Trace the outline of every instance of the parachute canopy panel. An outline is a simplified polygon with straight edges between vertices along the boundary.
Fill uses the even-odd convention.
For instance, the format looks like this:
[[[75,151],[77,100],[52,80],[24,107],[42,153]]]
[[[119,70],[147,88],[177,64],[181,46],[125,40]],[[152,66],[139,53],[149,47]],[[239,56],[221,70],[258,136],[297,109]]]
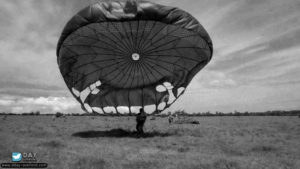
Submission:
[[[126,2],[111,1],[113,2],[99,2],[84,9],[74,16],[66,25],[59,40],[57,48],[58,64],[63,77],[68,87],[76,99],[81,103],[84,110],[90,112],[120,114],[136,113],[139,108],[144,107],[147,114],[160,112],[170,106],[183,92],[196,73],[200,71],[211,59],[213,50],[211,39],[205,30],[196,19],[189,14],[177,8],[164,6],[148,2],[124,1]]]

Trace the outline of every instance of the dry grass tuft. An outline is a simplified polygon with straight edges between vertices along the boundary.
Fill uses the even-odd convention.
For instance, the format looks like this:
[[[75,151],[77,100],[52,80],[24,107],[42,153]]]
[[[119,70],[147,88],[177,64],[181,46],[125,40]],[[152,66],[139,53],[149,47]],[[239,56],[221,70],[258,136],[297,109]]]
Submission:
[[[91,157],[90,158],[88,157],[82,157],[75,161],[78,161],[73,164],[72,163],[70,168],[75,169],[104,169],[108,167],[104,167],[107,165],[106,164],[105,160],[104,160],[100,158],[99,159]]]
[[[270,153],[278,151],[278,148],[275,147],[271,145],[258,145],[254,146],[252,149],[251,147],[251,151],[256,152],[264,152],[262,153],[266,152],[269,153],[267,152],[272,152]]]
[[[50,140],[52,141],[48,141],[38,144],[38,146],[40,146],[50,148],[60,148],[64,147],[64,144],[59,141],[55,140]]]
[[[159,168],[159,166],[156,162],[142,161],[132,161],[130,162],[122,165],[122,168],[125,169],[155,169]]]

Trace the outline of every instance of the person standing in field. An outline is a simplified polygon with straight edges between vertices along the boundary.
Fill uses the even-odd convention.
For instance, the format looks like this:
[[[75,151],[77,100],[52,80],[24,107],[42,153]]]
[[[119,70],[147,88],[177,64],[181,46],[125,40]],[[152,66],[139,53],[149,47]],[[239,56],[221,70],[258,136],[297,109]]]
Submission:
[[[145,113],[143,108],[142,107],[139,111],[139,113],[136,118],[137,126],[136,124],[136,129],[138,134],[142,134],[144,133],[143,129],[144,125],[145,122],[147,117],[146,114],[147,113]]]

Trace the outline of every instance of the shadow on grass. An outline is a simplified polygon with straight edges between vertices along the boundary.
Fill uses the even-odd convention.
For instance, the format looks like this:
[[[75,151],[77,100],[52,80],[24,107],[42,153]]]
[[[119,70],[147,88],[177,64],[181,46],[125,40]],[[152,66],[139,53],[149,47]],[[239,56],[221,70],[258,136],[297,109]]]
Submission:
[[[85,131],[73,133],[72,136],[76,137],[85,138],[89,138],[106,137],[110,137],[121,138],[125,137],[134,138],[142,138],[159,137],[167,137],[172,135],[174,134],[166,133],[162,133],[154,131],[155,132],[149,132],[142,134],[138,134],[137,132],[133,131],[128,131],[121,129],[111,129],[113,130],[103,131]]]

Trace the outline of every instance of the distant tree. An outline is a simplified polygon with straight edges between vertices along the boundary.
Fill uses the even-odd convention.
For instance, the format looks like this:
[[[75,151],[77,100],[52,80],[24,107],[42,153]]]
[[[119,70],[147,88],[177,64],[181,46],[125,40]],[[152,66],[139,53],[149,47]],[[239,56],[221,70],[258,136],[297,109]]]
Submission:
[[[64,113],[59,112],[56,112],[55,117],[58,118],[64,115],[62,114]]]
[[[209,111],[205,113],[205,116],[211,116],[211,115],[210,111]]]
[[[234,111],[234,116],[240,116],[242,114],[238,111]]]

